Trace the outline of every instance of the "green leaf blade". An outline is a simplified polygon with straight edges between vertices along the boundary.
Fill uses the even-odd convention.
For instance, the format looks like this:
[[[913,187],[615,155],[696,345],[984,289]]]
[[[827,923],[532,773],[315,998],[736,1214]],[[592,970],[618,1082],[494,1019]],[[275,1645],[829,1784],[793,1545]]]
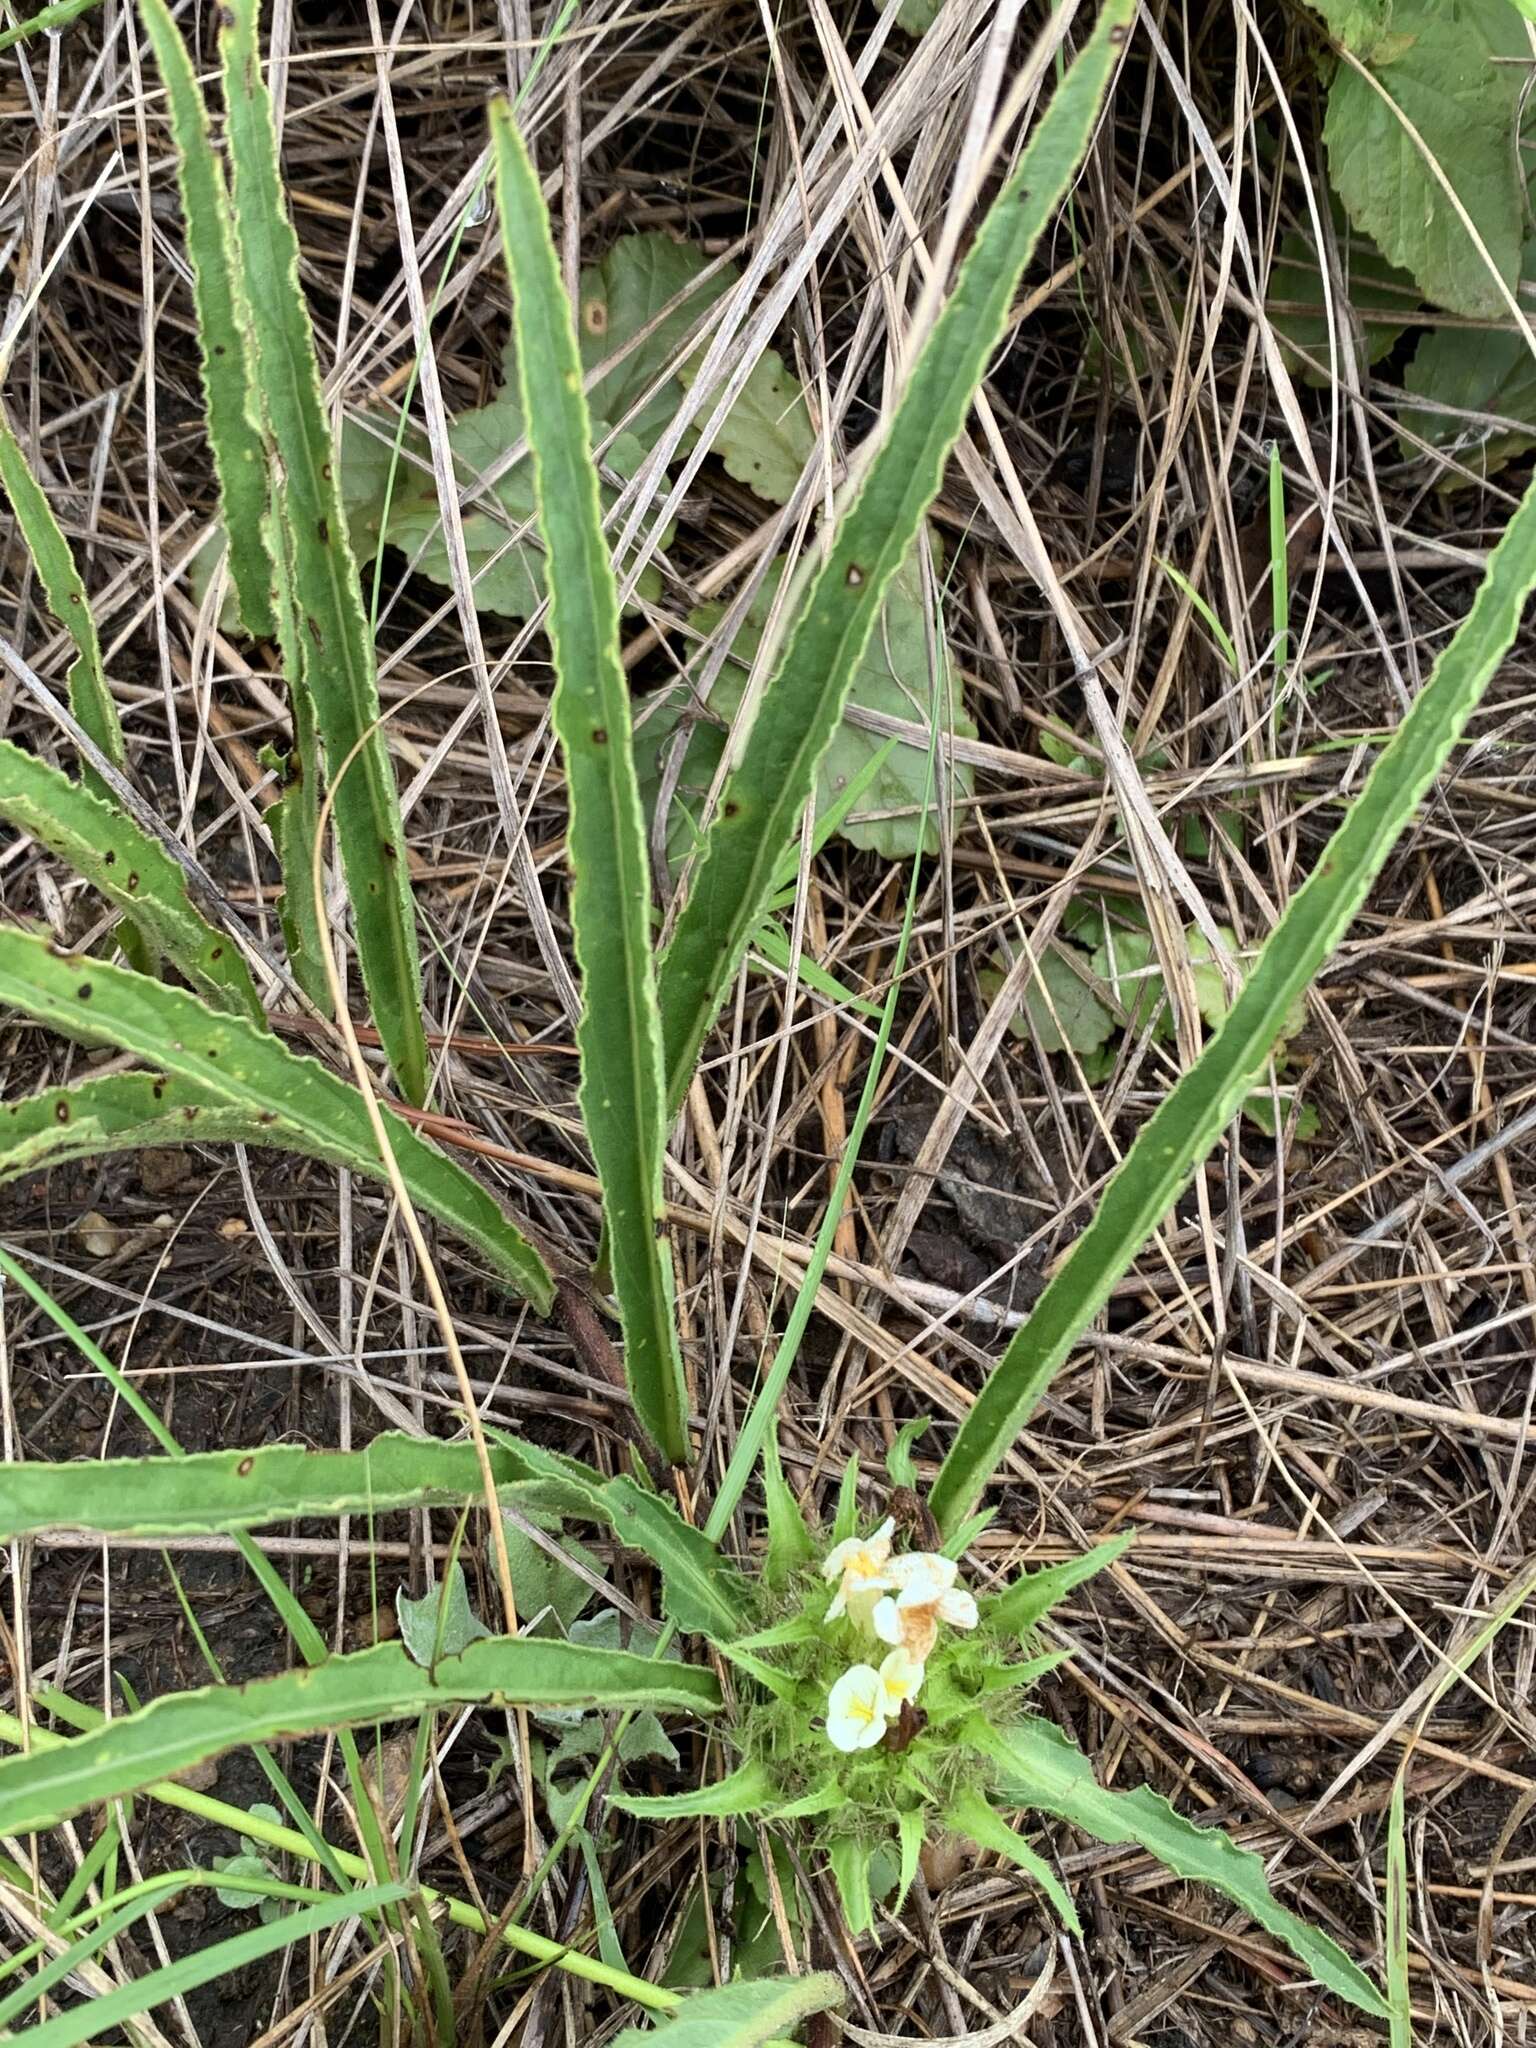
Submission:
[[[608,1804],[634,1817],[665,1818],[748,1816],[772,1805],[778,1793],[772,1779],[760,1764],[748,1762],[721,1779],[689,1792],[654,1797],[613,1794]]]
[[[1024,1838],[998,1815],[985,1797],[970,1787],[957,1793],[946,1815],[955,1828],[982,1848],[1000,1854],[1030,1876],[1048,1898],[1063,1925],[1071,1934],[1080,1935],[1082,1930],[1072,1897],[1050,1865]]]
[[[1286,908],[1222,1024],[1140,1131],[1102,1197],[1093,1220],[1053,1276],[987,1381],[951,1446],[930,1496],[940,1527],[950,1530],[968,1513],[1071,1350],[1176,1198],[1189,1175],[1259,1082],[1297,1001],[1351,924],[1389,853],[1446,761],[1511,643],[1536,580],[1536,489],[1531,486],[1494,551],[1473,604],[1314,869]]]
[[[830,1972],[783,1980],[744,1981],[693,1994],[657,2028],[626,2028],[615,2040],[612,2048],[765,2048],[810,2015],[840,2006],[844,1995],[840,1980]]]
[[[1181,1878],[1210,1886],[1241,1907],[1261,1926],[1282,1941],[1318,1981],[1359,2008],[1378,2017],[1387,2016],[1387,2005],[1368,1977],[1331,1938],[1282,1906],[1270,1891],[1262,1862],[1217,1829],[1196,1827],[1146,1785],[1129,1792],[1108,1791],[1098,1785],[1089,1762],[1058,1726],[1032,1716],[1006,1730],[995,1730],[981,1723],[977,1734],[1002,1769],[1001,1795],[1024,1806],[1058,1815],[1105,1844],[1136,1843]]]
[[[1036,1627],[1067,1593],[1119,1560],[1135,1540],[1135,1531],[1126,1531],[1061,1564],[1026,1573],[1001,1594],[983,1603],[982,1612],[988,1626],[1008,1635],[1023,1636]]]
[[[126,751],[116,705],[106,679],[94,617],[73,554],[44,491],[33,474],[9,425],[0,417],[0,481],[30,553],[50,607],[77,650],[67,678],[70,706],[79,724],[114,768],[123,773],[126,768]],[[95,770],[86,764],[82,772],[86,785],[104,797],[109,796]]]
[[[253,350],[223,167],[212,146],[206,106],[184,43],[164,0],[140,0],[140,13],[166,89],[177,153],[187,252],[193,275],[208,435],[220,488],[220,513],[229,548],[229,571],[245,631],[268,638],[276,631],[271,564],[263,531],[268,495],[268,462],[255,404]]]
[[[538,181],[509,110],[492,111],[495,177],[506,259],[513,284],[518,366],[547,559],[549,626],[557,676],[551,715],[564,752],[568,779],[571,918],[581,979],[581,1106],[600,1181],[609,1258],[624,1331],[626,1372],[638,1415],[650,1436],[674,1464],[689,1459],[688,1404],[677,1337],[662,1178],[667,1122],[650,920],[650,875],[633,754],[628,689],[619,655],[617,595],[602,525],[580,360]]]
[[[359,960],[377,1026],[401,1091],[415,1105],[425,1100],[428,1061],[421,1011],[420,967],[398,792],[382,727],[373,652],[337,472],[338,460],[326,417],[310,319],[299,285],[297,238],[286,208],[269,91],[261,72],[257,0],[233,0],[221,15],[220,33],[235,213],[263,401],[282,471],[281,519],[287,545],[301,688],[310,694],[332,790],[337,838],[354,916]],[[286,877],[290,890],[312,887],[308,873]]]
[[[171,961],[208,1000],[263,1024],[263,1007],[235,942],[208,924],[192,904],[184,873],[169,853],[123,810],[9,741],[0,740],[0,815],[69,864],[105,897],[131,916],[140,935],[152,949]]]
[[[1058,88],[1025,149],[1018,171],[990,210],[911,376],[890,428],[795,617],[785,654],[726,789],[660,972],[668,1105],[680,1104],[704,1038],[767,906],[783,851],[790,844],[892,578],[916,539],[1003,323],[1018,279],[1087,146],[1130,16],[1126,0],[1109,0],[1090,40]]]
[[[247,1744],[399,1719],[461,1703],[493,1703],[504,1706],[648,1707],[653,1710],[711,1713],[720,1697],[711,1673],[695,1667],[542,1639],[490,1637],[424,1670],[398,1643],[387,1643],[239,1686],[212,1686],[170,1694],[58,1747],[0,1759],[0,1831],[36,1833],[104,1800],[129,1796],[208,1759]]]
[[[1518,276],[1525,218],[1516,137],[1522,69],[1530,57],[1523,28],[1509,0],[1396,0],[1389,14],[1371,21],[1354,6],[1318,0],[1318,8],[1356,61],[1341,60],[1328,91],[1324,137],[1333,184],[1353,223],[1371,237],[1388,263],[1410,273],[1433,302],[1466,315],[1501,315]],[[1440,182],[1403,124],[1410,123],[1450,182],[1485,245],[1493,270],[1478,252]]]
[[[63,1145],[77,1116],[109,1124],[119,1149],[170,1142],[170,1128],[186,1143],[203,1135],[290,1148],[386,1181],[364,1105],[356,1090],[311,1059],[296,1056],[248,1020],[212,1010],[194,995],[93,960],[56,954],[45,939],[17,930],[0,930],[0,1001],[72,1037],[98,1043],[102,1037],[153,1066],[154,1074],[111,1076],[7,1106],[0,1116],[0,1161],[9,1138],[42,1138],[50,1115]],[[502,1278],[547,1313],[554,1287],[542,1260],[483,1186],[386,1109],[383,1124],[412,1198],[474,1245]],[[136,1137],[130,1119],[136,1110],[144,1119]]]

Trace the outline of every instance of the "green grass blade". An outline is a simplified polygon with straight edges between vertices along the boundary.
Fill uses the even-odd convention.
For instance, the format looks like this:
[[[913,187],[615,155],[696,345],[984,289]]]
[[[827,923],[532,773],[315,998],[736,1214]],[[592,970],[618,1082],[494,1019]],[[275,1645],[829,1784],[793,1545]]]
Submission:
[[[50,607],[77,649],[68,674],[69,705],[81,727],[116,769],[126,771],[126,751],[117,709],[106,680],[94,618],[72,551],[9,426],[0,418],[0,480],[31,555]],[[106,797],[99,778],[87,764],[82,771],[87,785]]]
[[[1494,551],[1472,606],[1304,885],[1293,896],[1221,1026],[1139,1133],[1099,1203],[1096,1214],[1015,1334],[958,1432],[929,1496],[940,1526],[948,1532],[969,1512],[1061,1365],[1188,1179],[1262,1077],[1288,1011],[1343,937],[1399,836],[1445,763],[1515,636],[1526,601],[1536,584],[1536,491],[1531,485]]]
[[[69,864],[105,897],[132,916],[140,936],[215,1004],[264,1023],[262,1004],[236,944],[208,923],[192,903],[182,869],[171,856],[117,805],[104,801],[50,765],[8,741],[0,740],[0,815]]]
[[[599,1960],[501,1917],[493,1922],[473,1905],[421,1885],[415,1889],[422,1902],[441,1905],[450,1923],[492,1940],[537,1962],[603,1986],[652,2010],[671,2011],[683,2002],[678,1993],[611,1970]],[[343,1879],[368,1880],[371,1869],[362,1857],[328,1843],[318,1845],[294,1829],[216,1799],[183,1784],[165,1780],[146,1787],[147,1796],[204,1824],[251,1836],[253,1840],[303,1863],[333,1863]],[[31,1721],[26,1728],[13,1716],[0,1711],[0,1742],[39,1750],[60,1748],[68,1739]],[[76,1726],[92,1728],[102,1724],[100,1712],[50,1690],[43,1697],[48,1711]]]
[[[285,206],[270,97],[261,69],[257,0],[233,0],[221,13],[220,38],[237,234],[257,356],[260,391],[283,476],[280,508],[290,559],[302,688],[310,695],[333,789],[336,833],[355,921],[358,955],[373,1014],[400,1090],[414,1104],[426,1096],[427,1053],[420,1011],[420,968],[398,793],[382,727],[373,652],[338,479],[338,461],[326,417],[311,325],[298,278],[298,242]],[[309,877],[287,876],[289,890],[309,886]]]
[[[43,6],[37,13],[0,32],[0,52],[5,51],[20,41],[33,35],[59,29],[99,4],[99,0],[53,0],[53,4]]]
[[[1028,1716],[1010,1728],[1000,1730],[985,1722],[968,1723],[978,1742],[1002,1767],[1001,1795],[1023,1806],[1062,1817],[1098,1841],[1110,1844],[1137,1843],[1182,1879],[1207,1885],[1229,1898],[1290,1949],[1320,1983],[1366,2012],[1385,2018],[1388,2008],[1375,1986],[1335,1941],[1281,1905],[1270,1892],[1262,1861],[1216,1828],[1198,1827],[1175,1811],[1163,1797],[1144,1785],[1126,1793],[1100,1788],[1089,1762],[1057,1725]]]
[[[1273,660],[1277,677],[1283,678],[1289,659],[1289,570],[1283,469],[1278,443],[1270,446],[1268,492]]]
[[[54,1749],[0,1759],[0,1833],[38,1833],[103,1800],[123,1797],[243,1745],[389,1721],[462,1703],[587,1708],[635,1706],[657,1711],[714,1712],[721,1700],[711,1672],[675,1662],[540,1638],[490,1637],[428,1669],[414,1663],[399,1643],[389,1643],[242,1685],[206,1687],[167,1695]]]
[[[1129,0],[1107,0],[1091,38],[1062,81],[1023,152],[1018,169],[987,214],[946,305],[916,362],[887,434],[799,609],[784,653],[708,831],[689,894],[662,963],[660,984],[668,1106],[680,1106],[706,1033],[763,918],[786,848],[791,844],[892,578],[916,539],[1008,313],[1013,294],[1040,234],[1052,217],[1087,146],[1133,10]]]
[[[1388,1991],[1390,2048],[1413,2048],[1411,1983],[1409,1973],[1408,1868],[1407,1864],[1404,1779],[1400,1771],[1393,1783],[1389,1809],[1385,1879],[1385,1971]]]
[[[840,1980],[830,1972],[782,1980],[746,1980],[697,1993],[686,1999],[674,2016],[655,2028],[627,2028],[612,2042],[612,2048],[766,2048],[766,2044],[780,2042],[806,2017],[842,2005],[844,1994]]]
[[[55,953],[46,939],[14,929],[0,931],[0,1001],[72,1037],[98,1043],[104,1038],[155,1068],[153,1075],[112,1075],[9,1104],[0,1115],[0,1173],[5,1173],[8,1143],[37,1164],[88,1141],[113,1150],[211,1137],[287,1147],[385,1181],[364,1104],[355,1089],[309,1058],[298,1057],[249,1021],[210,1009],[197,996],[93,960]],[[503,1278],[545,1313],[553,1300],[553,1284],[543,1262],[483,1186],[385,1109],[383,1122],[413,1200],[473,1244]],[[79,1119],[85,1131],[66,1130]]]
[[[222,1942],[202,1948],[41,2023],[25,2028],[25,2038],[37,2048],[76,2048],[157,2005],[206,1983],[224,1980],[264,1956],[305,1941],[346,1920],[409,1897],[416,1888],[412,1883],[398,1880],[362,1888],[298,1910]]]
[[[229,571],[244,628],[255,637],[274,634],[273,570],[262,531],[268,497],[268,462],[254,392],[254,355],[223,168],[213,149],[206,106],[184,43],[164,0],[140,0],[140,13],[166,90],[177,154],[187,253],[192,268],[208,436],[220,489],[220,513],[228,545]]]
[[[619,652],[619,612],[611,562],[603,533],[579,350],[539,185],[509,108],[491,109],[495,180],[505,253],[513,287],[519,385],[533,462],[539,525],[546,547],[550,634],[557,677],[551,716],[563,749],[568,783],[572,926],[582,988],[580,1102],[601,1185],[608,1256],[624,1332],[626,1371],[637,1414],[653,1440],[674,1464],[688,1460],[687,1399],[676,1332],[670,1242],[665,1229],[662,1174],[667,1121],[649,910],[650,880],[643,813],[635,773],[628,690]]]

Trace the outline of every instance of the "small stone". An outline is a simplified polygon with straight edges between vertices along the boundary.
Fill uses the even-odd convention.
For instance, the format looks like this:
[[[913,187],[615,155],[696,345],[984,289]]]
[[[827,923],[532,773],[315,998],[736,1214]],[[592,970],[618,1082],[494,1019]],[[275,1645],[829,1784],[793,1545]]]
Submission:
[[[119,1249],[124,1239],[124,1233],[98,1212],[92,1211],[82,1216],[75,1226],[74,1237],[88,1256],[97,1259],[108,1259]]]

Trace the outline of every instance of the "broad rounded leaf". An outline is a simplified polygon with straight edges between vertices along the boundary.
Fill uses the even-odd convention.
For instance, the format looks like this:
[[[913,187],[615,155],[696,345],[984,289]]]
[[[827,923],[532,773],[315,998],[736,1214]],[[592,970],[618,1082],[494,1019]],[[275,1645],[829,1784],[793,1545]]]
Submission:
[[[1313,0],[1335,34],[1372,76],[1368,79],[1341,60],[1330,85],[1324,134],[1333,184],[1353,223],[1373,239],[1388,262],[1411,273],[1427,297],[1443,307],[1469,315],[1494,315],[1508,310],[1497,283],[1400,116],[1407,118],[1441,168],[1484,242],[1498,279],[1512,289],[1518,277],[1524,217],[1516,147],[1516,125],[1523,72],[1531,57],[1523,26],[1510,0],[1395,0],[1391,9]]]

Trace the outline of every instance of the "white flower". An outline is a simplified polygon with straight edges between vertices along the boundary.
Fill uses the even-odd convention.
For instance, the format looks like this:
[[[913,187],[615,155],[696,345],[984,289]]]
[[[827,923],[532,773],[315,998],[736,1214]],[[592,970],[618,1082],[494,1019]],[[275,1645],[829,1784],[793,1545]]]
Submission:
[[[972,1594],[955,1584],[958,1570],[953,1560],[929,1553],[911,1553],[892,1561],[884,1576],[897,1590],[879,1599],[871,1611],[871,1627],[879,1640],[903,1647],[916,1661],[924,1663],[933,1650],[940,1622],[965,1630],[976,1628],[979,1616]]]
[[[924,1677],[924,1666],[903,1647],[895,1647],[887,1654],[878,1669],[887,1718],[893,1720],[899,1717],[902,1704],[916,1698]]]
[[[915,1699],[924,1678],[923,1665],[899,1646],[888,1653],[877,1670],[866,1663],[853,1666],[832,1686],[827,1709],[827,1734],[834,1747],[848,1754],[872,1747],[881,1741],[888,1723],[898,1719],[905,1702]]]
[[[887,1719],[885,1684],[881,1672],[866,1663],[850,1667],[833,1686],[829,1696],[827,1714],[827,1734],[834,1747],[846,1754],[876,1746],[883,1738]]]
[[[921,1605],[935,1602],[955,1585],[959,1569],[954,1560],[935,1553],[909,1552],[890,1560],[884,1574],[905,1605]]]
[[[867,1628],[874,1602],[885,1589],[885,1573],[890,1557],[895,1520],[888,1518],[868,1539],[850,1538],[836,1545],[823,1562],[822,1571],[826,1579],[840,1581],[825,1618],[830,1623],[848,1612],[859,1625]]]

